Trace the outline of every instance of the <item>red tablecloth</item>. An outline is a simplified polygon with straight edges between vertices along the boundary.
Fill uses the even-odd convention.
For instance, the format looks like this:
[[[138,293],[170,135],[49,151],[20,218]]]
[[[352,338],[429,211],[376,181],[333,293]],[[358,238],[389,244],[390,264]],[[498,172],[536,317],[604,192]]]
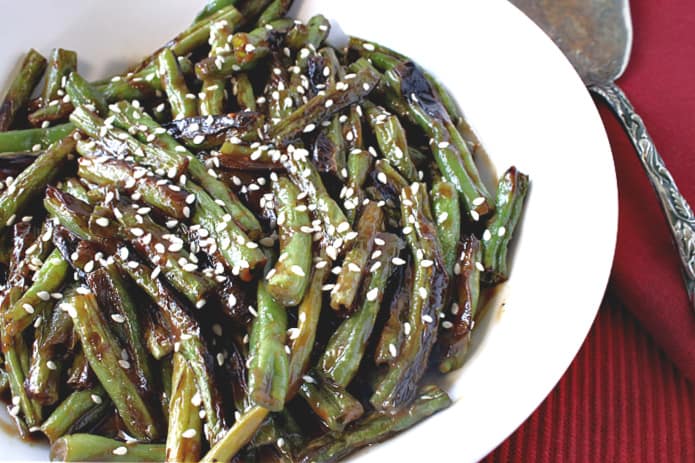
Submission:
[[[680,278],[677,255],[655,196],[629,142],[613,116],[602,106],[601,112],[614,151],[620,196],[620,213],[617,251],[608,295],[590,334],[576,359],[555,389],[530,418],[506,441],[486,458],[485,462],[695,462],[695,391],[688,379],[695,380],[695,315],[690,307]],[[635,34],[631,63],[619,83],[643,118],[657,145],[685,197],[695,206],[695,3],[691,0],[672,0],[665,2],[633,0],[631,4]]]

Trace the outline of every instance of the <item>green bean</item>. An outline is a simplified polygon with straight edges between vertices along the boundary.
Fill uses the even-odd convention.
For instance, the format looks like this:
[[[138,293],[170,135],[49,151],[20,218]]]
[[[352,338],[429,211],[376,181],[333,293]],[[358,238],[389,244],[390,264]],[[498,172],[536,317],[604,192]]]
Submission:
[[[280,240],[280,257],[271,271],[266,275],[267,291],[276,301],[285,306],[295,306],[301,302],[309,282],[312,260],[311,250],[312,242],[312,229],[309,214],[305,205],[301,204],[298,198],[300,192],[292,182],[285,177],[280,177],[273,185],[274,196]]]
[[[176,58],[170,48],[165,48],[159,54],[157,60],[158,72],[172,109],[172,113],[175,119],[179,119],[187,117],[192,117],[197,115],[197,95],[190,93]]]
[[[71,434],[60,438],[52,443],[50,453],[51,461],[74,462],[92,461],[111,462],[160,462],[165,460],[165,446],[161,444],[149,444],[134,442],[124,442],[97,435],[87,434]]]
[[[392,266],[392,261],[400,252],[403,246],[402,242],[397,236],[387,233],[378,233],[372,240],[382,244],[375,246],[378,253],[374,253],[367,270],[370,276],[361,307],[341,324],[331,337],[324,353],[319,362],[319,367],[324,374],[342,387],[347,387],[357,372],[367,346],[367,342],[372,333],[385,291]]]
[[[291,399],[296,393],[303,380],[302,378],[308,368],[317,333],[318,324],[323,301],[323,286],[330,269],[326,257],[325,251],[322,247],[318,257],[314,264],[314,268],[309,285],[297,310],[298,316],[297,327],[292,330],[292,334],[289,338],[291,345],[291,354],[289,366],[289,384],[287,398]]]
[[[122,344],[128,348],[130,358],[137,375],[145,380],[145,388],[152,387],[154,378],[143,342],[143,334],[136,307],[136,302],[115,264],[109,264],[88,274],[85,281],[96,296],[99,307],[115,322],[114,330],[120,339]]]
[[[450,183],[443,180],[439,180],[432,185],[431,194],[433,211],[437,228],[437,234],[441,244],[445,266],[450,277],[453,275],[453,269],[456,258],[456,250],[461,234],[461,212],[458,195],[454,186]]]
[[[349,154],[347,158],[348,182],[344,193],[341,192],[341,198],[344,194],[344,204],[350,223],[354,224],[361,206],[365,198],[365,193],[363,187],[372,166],[372,157],[369,152],[355,147]]]
[[[447,394],[435,386],[429,386],[422,389],[419,396],[409,405],[394,414],[384,414],[376,412],[372,412],[343,433],[329,433],[315,439],[307,444],[297,460],[301,463],[324,463],[335,462],[347,456],[360,448],[379,442],[398,432],[408,429],[424,419],[446,408],[452,403]]]
[[[55,355],[55,350],[51,347],[46,345],[47,338],[52,330],[53,312],[59,310],[47,304],[40,304],[44,307],[41,316],[41,325],[35,330],[35,334],[27,377],[24,386],[27,393],[34,400],[42,405],[54,405],[59,399],[59,382],[63,367],[62,359]]]
[[[90,215],[92,212],[92,207],[88,204],[74,197],[68,193],[64,193],[57,189],[49,186],[46,190],[46,194],[43,203],[44,207],[50,216],[54,218],[66,229],[80,239],[103,244],[105,241],[102,237],[93,233],[89,226]]]
[[[100,385],[94,388],[73,392],[59,404],[56,408],[41,425],[41,432],[48,437],[49,441],[52,442],[65,435],[70,433],[80,422],[85,416],[96,411],[108,409],[110,402],[104,390]]]
[[[267,290],[265,283],[259,283],[258,287],[257,314],[253,321],[250,334],[248,378],[249,398],[252,403],[264,407],[271,411],[279,411],[283,409],[288,389],[288,356],[285,350],[285,342],[287,322],[286,310],[279,303],[275,302]]]
[[[439,319],[448,285],[448,279],[435,226],[432,222],[428,195],[423,184],[415,183],[401,192],[401,209],[404,222],[408,224],[403,231],[412,254],[415,273],[411,304],[408,316],[409,330],[395,360],[384,377],[379,381],[370,401],[377,410],[393,410],[410,401],[415,395],[418,382],[425,372],[430,353],[436,340]]]
[[[202,444],[201,440],[202,424],[196,403],[197,391],[193,371],[181,354],[175,353],[173,359],[172,388],[170,396],[169,413],[169,423],[166,444],[166,462],[197,462],[201,456]]]
[[[383,219],[383,213],[376,203],[370,202],[364,208],[357,225],[357,237],[354,242],[351,249],[347,252],[335,285],[331,292],[331,307],[335,310],[346,310],[350,313],[354,308],[354,303],[364,276],[370,273],[367,264],[374,245],[374,240],[378,233],[384,229]]]
[[[406,133],[397,116],[393,115],[382,108],[370,103],[366,103],[362,106],[365,108],[373,133],[374,133],[381,152],[385,159],[392,165],[410,182],[416,181],[418,178],[417,170],[409,154]]]
[[[106,99],[94,86],[84,79],[81,75],[76,72],[71,72],[65,85],[65,89],[70,98],[71,102],[74,106],[87,105],[91,105],[97,113],[103,116],[108,112]]]
[[[280,18],[284,17],[287,12],[292,4],[293,0],[273,0],[265,9],[261,14],[258,19],[257,24],[259,26],[264,26]]]
[[[338,252],[349,239],[353,233],[349,223],[343,212],[327,191],[316,168],[309,159],[309,152],[302,148],[298,148],[288,153],[283,163],[291,179],[300,190],[307,193],[309,202],[315,207],[315,213],[321,220],[323,224],[323,233],[328,241],[327,254],[333,260],[337,260]]]
[[[318,168],[320,172],[332,174],[338,178],[344,179],[346,171],[346,143],[344,137],[342,125],[338,115],[334,115],[329,125],[321,128],[314,144],[313,156]]]
[[[51,53],[48,64],[45,85],[42,94],[42,100],[44,104],[48,104],[52,100],[59,96],[59,91],[64,88],[64,81],[71,72],[76,70],[77,64],[77,54],[73,51],[58,48],[54,48]]]
[[[223,8],[236,5],[239,3],[239,0],[208,0],[205,5],[201,10],[196,16],[193,23],[197,23],[203,20],[216,13]]]
[[[395,286],[393,290],[394,295],[389,304],[388,317],[383,328],[375,349],[374,358],[375,364],[380,365],[392,364],[395,360],[393,352],[397,353],[401,351],[401,347],[406,334],[406,325],[410,329],[409,323],[407,322],[408,310],[410,306],[410,298],[413,291],[414,277],[414,272],[411,263],[405,260],[399,258],[398,263],[403,266],[397,271],[397,275],[390,278],[395,281]]]
[[[456,263],[455,282],[455,302],[443,323],[439,342],[442,360],[439,365],[440,372],[445,373],[460,368],[464,361],[470,342],[474,321],[478,308],[481,272],[478,267],[482,256],[482,247],[475,235],[469,235],[463,239],[460,255]]]
[[[226,90],[225,89],[225,79],[207,78],[203,80],[199,100],[199,112],[202,116],[222,114],[224,111]],[[225,24],[212,24],[210,34],[210,45],[211,47],[209,56],[214,59],[227,45],[227,38],[232,35],[232,30]]]
[[[62,285],[64,280],[67,275],[68,265],[56,248],[46,260],[34,276],[32,284],[17,301],[3,314],[5,329],[5,336],[2,340],[7,341],[22,333],[27,327],[33,323],[40,312],[38,308],[46,300],[44,295],[57,291]]]
[[[1,324],[0,329],[3,339],[2,348],[12,399],[12,407],[9,414],[16,420],[21,431],[21,422],[18,417],[21,410],[26,426],[30,427],[37,426],[41,419],[41,405],[29,397],[24,387],[24,382],[27,370],[29,354],[25,341],[21,336],[10,337],[7,333],[7,328],[5,324]],[[8,308],[19,300],[21,293],[21,287],[15,286],[8,289],[0,305],[0,310],[3,315],[7,312]]]
[[[131,364],[121,358],[121,350],[98,305],[94,294],[83,288],[79,293],[69,294],[60,306],[71,315],[77,333],[90,366],[113,402],[129,434],[138,439],[149,441],[157,439],[160,434],[157,424],[140,390],[131,375]]]
[[[233,95],[236,97],[237,103],[241,110],[253,111],[257,111],[256,100],[254,90],[247,73],[240,72],[233,75]]]
[[[300,387],[300,394],[304,399],[313,411],[321,420],[329,430],[339,432],[343,430],[346,425],[354,421],[364,414],[364,409],[359,401],[346,391],[344,387],[337,384],[328,378],[324,378],[320,373],[314,373],[304,378],[311,378],[311,381],[305,380]]]
[[[22,171],[0,196],[0,230],[12,224],[17,216],[31,199],[42,193],[47,184],[58,175],[62,164],[75,147],[75,140],[71,137],[67,137],[49,146],[48,150],[37,158],[31,165]]]
[[[23,60],[19,71],[13,80],[0,106],[0,132],[4,132],[10,129],[18,110],[25,106],[29,99],[33,90],[38,83],[46,67],[47,60],[40,53],[33,49],[29,49]]]
[[[47,128],[41,128],[0,132],[0,153],[13,152],[39,151],[46,148],[50,145],[63,139],[69,135],[75,128],[73,124],[69,123]]]
[[[230,461],[252,438],[269,413],[268,409],[258,406],[254,406],[245,412],[218,443],[214,445],[200,461],[200,463],[211,463],[225,461]]]
[[[488,284],[494,284],[507,280],[509,276],[508,259],[507,255],[509,244],[522,214],[525,200],[529,186],[529,180],[528,176],[518,171],[515,167],[510,167],[499,180],[496,197],[496,214],[489,220],[487,228],[482,235],[483,249],[482,265],[486,268],[482,279]]]
[[[87,190],[78,178],[72,177],[62,182],[59,186],[60,191],[67,193],[76,198],[88,204],[91,202],[89,195]]]

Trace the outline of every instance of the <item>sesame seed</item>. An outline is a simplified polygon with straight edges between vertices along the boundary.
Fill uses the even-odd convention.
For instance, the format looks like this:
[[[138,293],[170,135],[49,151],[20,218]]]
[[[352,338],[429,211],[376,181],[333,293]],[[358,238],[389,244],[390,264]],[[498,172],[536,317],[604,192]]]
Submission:
[[[450,329],[453,327],[453,323],[447,320],[445,321],[443,321],[441,325],[443,329]]]
[[[475,262],[475,265],[476,269],[482,272],[486,271],[485,270],[485,268],[482,263],[478,261],[479,262]]]
[[[471,210],[470,213],[471,217],[475,222],[479,221],[480,217],[479,213],[477,211],[473,210]]]
[[[104,217],[98,217],[95,221],[97,225],[98,225],[101,227],[108,227],[110,222],[108,218]]]
[[[57,366],[54,361],[50,360],[49,359],[46,363],[46,367],[50,370],[56,370],[57,368]]]
[[[447,141],[442,141],[438,143],[438,147],[442,149],[445,149],[449,147],[450,145],[451,144]]]
[[[112,314],[111,317],[112,320],[117,323],[123,323],[126,321],[125,317],[121,314]]]
[[[377,175],[377,180],[383,184],[387,184],[388,180],[387,181],[387,177],[384,172],[379,172]]]
[[[90,396],[93,403],[98,404],[104,403],[102,397],[96,394],[91,394],[91,396]]]
[[[422,320],[426,323],[431,323],[433,322],[433,318],[430,315],[426,314],[422,316]]]
[[[427,268],[431,267],[434,263],[433,261],[428,259],[425,259],[420,262],[421,267],[426,268]]]
[[[403,259],[399,257],[394,257],[392,260],[392,264],[398,266],[400,266],[406,264],[406,261]]]
[[[316,127],[316,125],[312,123],[311,123],[306,126],[305,127],[303,130],[304,133],[308,133],[314,131]]]
[[[197,431],[195,429],[191,428],[190,428],[186,430],[181,434],[183,438],[192,438],[196,436],[197,435]]]
[[[316,380],[312,377],[308,375],[304,375],[302,378],[304,382],[311,384],[316,384]]]
[[[119,446],[112,451],[113,454],[118,456],[122,456],[126,455],[128,451],[127,447],[123,446]]]
[[[396,346],[392,343],[390,343],[388,347],[390,355],[394,358],[398,357],[397,356],[397,351]]]
[[[506,228],[503,226],[501,226],[498,230],[497,234],[499,237],[503,237],[504,236],[506,232]]]
[[[22,306],[25,311],[30,314],[33,314],[35,311],[34,307],[31,305],[27,303],[24,303]]]
[[[439,224],[443,224],[448,218],[448,214],[447,212],[443,212],[438,216],[437,220]]]
[[[205,306],[207,301],[204,299],[200,299],[195,303],[195,307],[198,309],[200,309]]]
[[[363,46],[364,49],[368,51],[375,51],[375,47],[373,44],[369,43],[364,43]]]
[[[370,290],[366,295],[367,300],[371,302],[376,301],[379,295],[379,291],[378,288],[374,288]]]
[[[489,241],[491,238],[491,233],[489,229],[486,229],[483,233],[482,237],[483,241]]]
[[[130,363],[126,360],[121,359],[121,360],[118,361],[118,363],[121,367],[125,369],[129,369],[130,367]]]
[[[51,300],[50,299],[50,293],[46,291],[39,291],[37,294],[37,296],[40,300],[45,301]]]
[[[419,295],[423,300],[427,298],[428,294],[428,292],[424,287],[420,287],[419,289],[418,287],[418,293]]]
[[[296,265],[292,265],[294,266],[291,266],[291,271],[296,275],[302,277],[306,276],[305,272],[303,270],[300,266]]]
[[[481,205],[486,201],[484,197],[476,197],[472,202],[473,206],[477,206]]]

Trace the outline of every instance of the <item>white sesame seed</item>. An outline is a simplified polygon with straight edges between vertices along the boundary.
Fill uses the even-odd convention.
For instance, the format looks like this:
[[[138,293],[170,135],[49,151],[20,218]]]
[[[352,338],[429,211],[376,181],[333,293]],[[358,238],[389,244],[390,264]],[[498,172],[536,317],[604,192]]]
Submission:
[[[407,336],[410,334],[411,330],[411,326],[409,322],[404,322],[403,325],[403,331],[406,336]]]
[[[302,379],[303,379],[304,382],[311,384],[315,384],[316,382],[316,380],[312,377],[308,375],[304,375]]]
[[[123,323],[127,320],[125,318],[122,314],[111,314],[111,318],[114,322],[119,323]]]
[[[91,394],[91,396],[90,396],[93,403],[98,404],[104,403],[102,397],[96,394]]]
[[[387,176],[383,172],[379,172],[377,175],[377,180],[383,184],[387,184],[388,182]]]
[[[420,264],[423,268],[427,268],[431,267],[434,263],[433,261],[428,259],[425,259],[421,261]]]
[[[472,202],[473,206],[477,206],[481,205],[486,201],[484,197],[476,197]]]
[[[498,230],[497,234],[499,237],[503,237],[504,236],[506,232],[506,228],[503,226],[501,226]]]
[[[419,296],[423,299],[426,299],[428,295],[428,294],[427,290],[423,287],[419,287],[421,288],[418,288],[418,292]]]
[[[195,303],[195,307],[198,309],[200,309],[205,306],[207,301],[204,299],[200,299]]]
[[[121,359],[121,360],[118,361],[118,363],[121,367],[125,369],[129,369],[130,367],[130,363],[126,360]]]
[[[373,51],[375,50],[375,46],[373,44],[369,43],[364,43],[363,46],[364,49],[368,51]]]
[[[483,241],[489,241],[491,238],[491,233],[489,229],[486,229],[483,233],[482,237]]]
[[[475,222],[479,221],[480,217],[478,212],[474,210],[471,210],[470,213],[471,217]]]
[[[191,428],[187,429],[180,435],[184,438],[192,438],[196,436],[197,435],[197,431],[195,429]]]
[[[316,127],[316,125],[312,123],[311,123],[306,126],[305,127],[303,130],[304,133],[308,133],[314,131]]]
[[[98,225],[101,227],[108,227],[110,222],[108,218],[104,217],[98,217],[95,221],[97,225]]]
[[[476,269],[482,272],[486,271],[485,270],[485,268],[482,263],[478,261],[479,262],[475,262],[475,265]]]
[[[54,361],[50,360],[49,359],[46,363],[46,367],[50,370],[56,370],[57,368],[57,366]]]
[[[40,300],[45,301],[51,300],[50,299],[50,293],[49,293],[46,291],[39,291],[38,293],[37,291],[37,296]]]
[[[394,358],[398,357],[397,356],[397,350],[396,346],[392,343],[390,343],[388,347],[390,355]]]
[[[122,456],[126,455],[128,451],[127,447],[123,446],[119,446],[112,451],[113,454],[118,456]]]
[[[22,306],[25,311],[30,314],[33,314],[35,311],[34,307],[31,305],[27,303],[24,303]]]
[[[422,320],[426,323],[431,323],[433,322],[433,318],[430,315],[426,314],[422,316]]]

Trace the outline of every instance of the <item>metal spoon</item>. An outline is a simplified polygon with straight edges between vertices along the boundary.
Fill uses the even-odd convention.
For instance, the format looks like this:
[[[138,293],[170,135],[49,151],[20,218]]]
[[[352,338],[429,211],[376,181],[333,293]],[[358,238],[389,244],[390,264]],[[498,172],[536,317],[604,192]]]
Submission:
[[[510,0],[540,26],[554,41],[573,65],[590,91],[604,99],[622,123],[655,190],[667,219],[681,260],[681,269],[691,305],[695,309],[695,217],[688,203],[682,195],[657,150],[642,120],[615,81],[621,76],[628,64],[632,41],[632,26],[628,0]]]

